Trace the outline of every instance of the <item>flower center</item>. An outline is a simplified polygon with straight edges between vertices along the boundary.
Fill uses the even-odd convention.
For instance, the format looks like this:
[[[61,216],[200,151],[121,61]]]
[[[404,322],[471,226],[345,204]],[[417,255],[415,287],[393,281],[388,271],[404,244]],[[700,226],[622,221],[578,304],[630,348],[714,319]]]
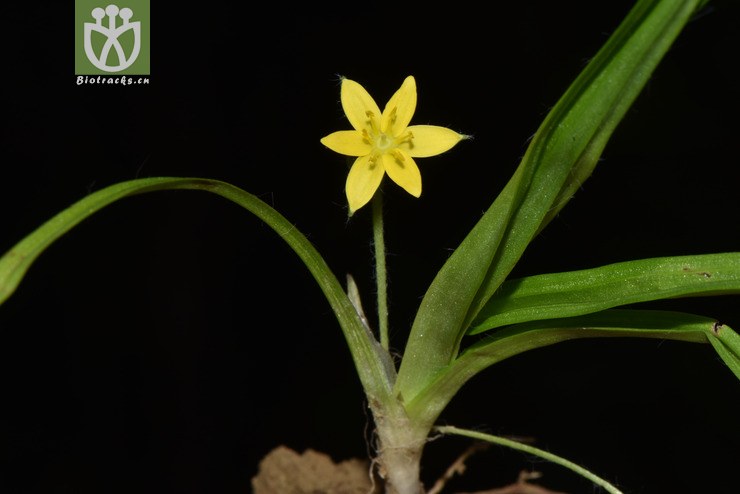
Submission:
[[[364,139],[373,146],[373,154],[378,155],[388,153],[392,153],[398,160],[401,155],[399,152],[394,152],[396,147],[403,143],[413,139],[413,134],[409,131],[404,132],[395,138],[391,133],[386,132],[391,128],[382,131],[377,117],[373,112],[368,110],[366,114],[369,120],[370,128],[370,133],[367,129],[363,129],[362,134]],[[395,120],[397,110],[395,106],[391,111],[391,122]]]
[[[394,143],[392,138],[385,133],[381,133],[375,138],[374,146],[377,150],[382,152],[386,151],[393,146]]]

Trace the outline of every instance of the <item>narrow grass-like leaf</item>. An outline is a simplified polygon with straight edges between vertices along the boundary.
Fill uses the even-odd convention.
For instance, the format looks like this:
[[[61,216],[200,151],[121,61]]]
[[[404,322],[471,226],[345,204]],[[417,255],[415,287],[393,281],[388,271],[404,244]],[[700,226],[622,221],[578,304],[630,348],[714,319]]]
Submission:
[[[738,379],[740,379],[740,335],[734,331],[721,324],[716,324],[713,328],[713,332],[714,338],[709,338],[709,341],[722,359],[733,372]]]
[[[586,179],[588,178],[593,170],[595,163],[587,160],[581,160],[575,165],[571,171],[571,177],[566,182],[553,203],[553,205],[547,213],[539,228],[538,233],[557,216],[562,209],[578,190]],[[697,12],[705,7],[709,0],[702,0],[695,6],[694,12],[697,16],[702,14]]]
[[[697,0],[640,0],[619,27],[551,111],[534,137],[520,165],[503,191],[438,273],[425,295],[413,324],[397,380],[396,391],[405,400],[411,400],[427,383],[429,378],[455,358],[466,329],[512,269],[528,244],[546,222],[551,211],[561,208],[568,199],[561,194],[579,185],[590,175],[612,133],[660,61],[698,5]]]
[[[433,422],[450,400],[469,379],[493,364],[527,351],[574,339],[619,337],[664,339],[700,343],[721,344],[727,355],[717,352],[723,360],[736,374],[738,350],[738,336],[730,327],[722,326],[714,319],[679,312],[642,310],[621,310],[615,309],[577,317],[538,321],[513,326],[501,329],[468,348],[453,362],[439,372],[431,382],[407,407],[409,413],[429,423]]]
[[[279,213],[255,196],[227,183],[214,180],[194,178],[147,178],[116,184],[91,194],[55,216],[18,243],[0,259],[0,305],[13,293],[32,264],[45,249],[76,225],[106,206],[123,198],[148,192],[179,189],[187,189],[207,191],[223,197],[243,207],[262,220],[276,232],[294,251],[308,268],[326,297],[338,320],[348,343],[361,380],[370,399],[389,402],[390,390],[396,374],[389,355],[380,346],[362,323],[354,307],[324,260],[302,233]]]
[[[564,467],[587,479],[612,494],[623,494],[620,490],[610,483],[583,467],[569,460],[544,450],[506,438],[451,426],[440,426],[435,428],[435,431],[444,434],[450,434],[462,436],[484,441],[503,446],[530,454]]]
[[[624,262],[586,270],[533,276],[505,282],[500,289],[487,303],[469,330],[471,335],[497,327],[529,321],[577,316],[623,305],[660,299],[689,296],[735,294],[740,293],[740,253],[714,254],[657,258]]]

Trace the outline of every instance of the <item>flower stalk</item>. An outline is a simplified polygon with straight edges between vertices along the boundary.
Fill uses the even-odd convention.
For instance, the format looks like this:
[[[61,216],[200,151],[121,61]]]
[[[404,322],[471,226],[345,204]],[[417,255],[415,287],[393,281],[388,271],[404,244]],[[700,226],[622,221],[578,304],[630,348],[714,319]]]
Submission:
[[[376,193],[372,202],[372,223],[373,231],[377,293],[378,328],[379,328],[380,343],[383,349],[388,350],[389,346],[388,312],[387,295],[387,275],[384,234],[383,209],[383,199],[381,193]]]

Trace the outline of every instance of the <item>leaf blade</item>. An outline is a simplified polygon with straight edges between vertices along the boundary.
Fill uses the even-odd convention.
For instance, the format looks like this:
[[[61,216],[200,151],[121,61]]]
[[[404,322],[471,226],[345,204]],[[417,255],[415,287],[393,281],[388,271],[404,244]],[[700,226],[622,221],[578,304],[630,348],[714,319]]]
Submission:
[[[570,198],[567,194],[589,176],[613,131],[697,6],[697,1],[640,0],[548,115],[533,139],[522,161],[507,186],[440,270],[425,295],[415,318],[399,372],[395,392],[404,399],[411,400],[426,384],[428,378],[451,362],[457,355],[465,330],[509,273],[531,240],[551,218],[550,213],[562,207]]]
[[[459,428],[454,426],[440,426],[435,428],[435,431],[444,434],[451,434],[458,435],[484,441],[503,446],[530,454],[564,467],[587,479],[596,485],[602,488],[611,494],[624,494],[619,489],[604,479],[591,472],[585,468],[571,461],[547,451],[516,441],[503,437],[466,429]]]
[[[477,334],[497,327],[529,321],[582,315],[624,305],[674,297],[731,294],[740,293],[740,252],[689,256],[663,257],[617,263],[595,268],[577,271],[533,276],[505,282],[479,313],[478,319],[469,330],[469,334]]]
[[[739,380],[740,378],[740,335],[732,330],[728,330],[723,324],[716,324],[713,329],[714,338],[710,338],[709,341],[717,352],[720,357],[732,371]]]
[[[284,240],[305,264],[318,284],[337,317],[352,354],[360,378],[368,396],[381,402],[391,402],[390,393],[396,370],[389,355],[385,352],[363,324],[350,300],[322,257],[305,236],[278,212],[255,196],[237,187],[221,181],[198,178],[183,178],[157,177],[133,180],[112,185],[87,196],[53,217],[15,245],[0,260],[0,304],[4,303],[14,292],[36,259],[57,240],[88,217],[110,204],[128,197],[150,192],[168,190],[199,190],[214,193],[241,206],[262,220]]]
[[[718,333],[718,320],[687,313],[667,311],[615,309],[576,317],[531,322],[500,329],[486,338],[466,349],[457,359],[435,375],[429,384],[407,407],[410,414],[432,423],[453,397],[468,380],[492,365],[527,351],[575,339],[588,338],[642,338],[665,339],[697,343],[712,343],[716,350],[716,343],[721,344],[725,354],[717,352],[729,368],[740,378],[735,366],[740,344],[740,337],[730,328],[724,325]]]

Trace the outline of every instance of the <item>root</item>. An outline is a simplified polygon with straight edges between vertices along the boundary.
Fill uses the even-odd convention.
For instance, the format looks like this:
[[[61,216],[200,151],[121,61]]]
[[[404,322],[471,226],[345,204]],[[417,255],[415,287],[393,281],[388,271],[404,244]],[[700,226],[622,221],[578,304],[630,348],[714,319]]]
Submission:
[[[460,494],[567,494],[562,492],[550,490],[535,484],[529,483],[529,480],[540,478],[541,474],[538,472],[533,472],[521,471],[517,482],[504,487],[483,491],[479,491],[472,493],[457,493]]]
[[[439,494],[450,480],[456,475],[462,475],[465,471],[466,468],[465,463],[469,457],[478,452],[488,448],[489,444],[481,442],[473,444],[463,452],[434,484],[427,494]]]

